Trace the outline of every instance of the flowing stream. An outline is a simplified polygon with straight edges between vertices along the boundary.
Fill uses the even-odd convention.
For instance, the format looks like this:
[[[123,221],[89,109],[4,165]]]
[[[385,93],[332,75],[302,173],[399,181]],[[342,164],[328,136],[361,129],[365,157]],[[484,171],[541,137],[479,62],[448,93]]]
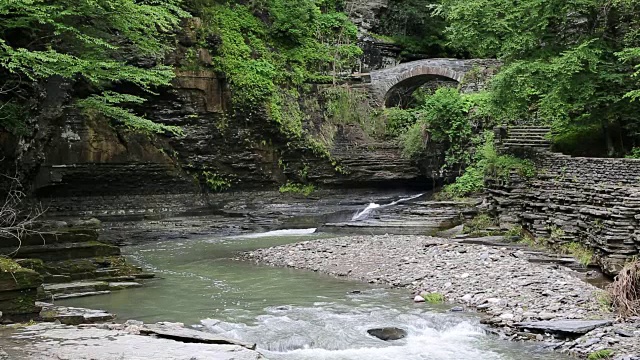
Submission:
[[[101,308],[116,313],[120,320],[137,319],[147,322],[176,321],[227,336],[257,343],[259,349],[268,359],[299,360],[311,359],[354,360],[393,360],[508,359],[566,359],[535,345],[509,342],[484,333],[475,314],[447,312],[448,307],[423,304],[413,304],[407,291],[386,289],[362,283],[338,279],[308,271],[261,266],[232,259],[237,252],[326,236],[307,229],[229,238],[192,239],[183,241],[169,241],[124,248],[131,260],[158,274],[159,278],[147,282],[143,288],[123,290],[107,295],[58,301],[59,305]],[[408,331],[408,338],[388,343],[369,336],[366,329],[394,325]]]

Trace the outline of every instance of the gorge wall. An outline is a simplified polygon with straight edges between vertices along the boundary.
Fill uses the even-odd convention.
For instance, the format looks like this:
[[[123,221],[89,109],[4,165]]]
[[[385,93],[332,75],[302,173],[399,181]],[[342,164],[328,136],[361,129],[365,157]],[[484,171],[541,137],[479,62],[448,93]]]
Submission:
[[[529,155],[537,164],[539,171],[535,178],[527,180],[513,174],[509,179],[495,179],[489,183],[488,196],[491,211],[499,218],[501,225],[520,224],[536,237],[546,239],[553,247],[573,241],[577,241],[593,249],[603,270],[609,274],[615,274],[621,269],[625,262],[640,253],[640,159],[576,158],[560,154],[543,151]]]
[[[230,110],[225,82],[212,71],[179,71],[172,87],[149,99],[139,111],[156,122],[179,126],[185,131],[183,136],[150,136],[111,126],[105,119],[90,118],[67,105],[61,105],[61,114],[39,124],[35,137],[37,145],[26,150],[21,166],[27,168],[33,192],[49,209],[49,214],[85,214],[97,209],[113,214],[124,211],[183,209],[206,204],[206,198],[200,194],[229,189],[233,191],[242,190],[275,189],[287,181],[310,182],[322,187],[428,186],[432,172],[426,172],[402,157],[396,143],[369,139],[358,126],[338,126],[330,150],[332,160],[319,155],[302,142],[295,143],[280,133],[266,112],[254,110]],[[310,115],[306,126],[311,131],[323,121],[320,113]],[[425,163],[426,169],[439,167],[440,155],[436,154]],[[222,188],[211,189],[210,181],[219,182]],[[335,171],[338,164],[343,168],[341,172]]]

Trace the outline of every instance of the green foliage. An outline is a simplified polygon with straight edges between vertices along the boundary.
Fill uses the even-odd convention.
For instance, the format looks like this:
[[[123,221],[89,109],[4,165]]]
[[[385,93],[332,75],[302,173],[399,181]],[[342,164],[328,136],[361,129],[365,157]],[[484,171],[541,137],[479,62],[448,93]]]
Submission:
[[[534,164],[529,160],[525,160],[509,155],[498,155],[494,143],[493,133],[487,132],[482,136],[483,141],[473,155],[473,159],[472,164],[466,167],[463,174],[457,178],[453,184],[446,185],[442,191],[445,198],[461,198],[484,190],[484,180],[488,177],[505,181],[509,181],[510,176],[514,173],[521,177],[528,179],[536,176],[536,169]]]
[[[522,226],[520,225],[516,225],[507,230],[507,231],[504,235],[505,239],[510,240],[513,238],[522,238],[522,237],[524,230]]]
[[[296,183],[287,182],[287,183],[279,188],[280,193],[287,193],[300,194],[305,196],[309,196],[315,191],[315,187],[310,184],[305,185]]]
[[[609,349],[602,349],[593,352],[588,355],[587,359],[590,360],[594,360],[611,359],[614,353],[613,350]]]
[[[446,299],[445,299],[444,295],[441,294],[436,292],[433,292],[429,293],[421,293],[420,296],[422,296],[425,300],[425,302],[433,304],[439,304],[444,303]]]
[[[142,117],[136,115],[131,111],[116,105],[125,103],[134,104],[140,104],[146,100],[137,96],[106,91],[99,95],[92,95],[87,98],[78,101],[77,104],[88,116],[93,117],[97,114],[101,114],[113,120],[117,124],[121,124],[132,130],[139,131],[146,133],[158,133],[162,134],[169,133],[175,135],[182,135],[183,131],[179,127],[160,124],[151,121]]]
[[[640,125],[636,114],[640,111],[640,102],[633,100],[638,98],[638,65],[640,58],[640,5],[637,1],[617,0],[604,7],[601,1],[593,0],[510,1],[506,0],[443,0],[437,11],[448,20],[446,32],[451,44],[478,57],[497,57],[505,61],[499,73],[490,83],[488,104],[492,115],[502,122],[524,121],[536,124],[553,124],[554,137],[578,137],[570,134],[586,126],[598,128],[602,135],[602,141],[605,152],[599,155],[620,155],[639,141]],[[620,128],[620,137],[611,128]]]
[[[440,88],[432,95],[425,98],[425,102],[416,109],[417,120],[402,137],[403,145],[403,154],[407,157],[414,158],[420,155],[431,141],[441,144],[446,148],[445,161],[445,166],[452,166],[458,164],[465,164],[470,161],[467,149],[470,144],[472,133],[471,125],[467,116],[473,104],[468,97],[459,93],[456,89],[448,88]]]
[[[204,178],[206,184],[209,189],[214,192],[220,192],[230,189],[231,185],[230,181],[226,179],[222,176],[214,172],[204,171],[202,174]]]
[[[576,242],[572,242],[561,246],[560,250],[564,253],[568,254],[574,257],[579,261],[582,266],[588,266],[592,262],[594,254],[592,250],[585,246]]]
[[[640,159],[640,147],[634,147],[630,152],[630,153],[625,156],[627,158]]]
[[[415,111],[411,109],[404,109],[393,107],[384,109],[383,115],[382,115],[385,120],[386,128],[385,132],[388,136],[395,137],[401,136],[409,130],[417,121],[417,115]],[[419,150],[412,150],[409,152],[419,151]]]
[[[445,19],[438,12],[434,12],[439,1],[429,0],[391,0],[386,11],[382,14],[378,31],[382,34],[383,38],[398,45],[402,48],[402,55],[421,54],[427,54],[431,57],[455,57],[459,54],[448,43],[444,31],[446,27]],[[380,38],[380,34],[373,37]]]
[[[485,213],[482,213],[477,215],[468,222],[464,224],[464,233],[473,234],[482,232],[489,228],[490,228],[496,225],[496,221],[489,215]]]
[[[23,96],[31,90],[25,80],[36,82],[56,76],[71,80],[81,79],[89,85],[92,93],[97,94],[80,101],[84,108],[96,106],[95,110],[113,118],[122,116],[121,122],[133,128],[157,131],[163,125],[153,125],[116,105],[123,102],[140,102],[140,98],[113,92],[101,93],[119,83],[127,82],[147,91],[156,86],[169,84],[173,76],[172,68],[160,65],[143,67],[135,64],[141,57],[161,65],[165,54],[171,49],[173,32],[182,17],[189,15],[179,8],[179,0],[136,1],[132,0],[76,0],[36,1],[0,1],[0,72],[4,77],[0,86],[0,95],[10,99],[2,102],[9,103],[14,96]],[[164,127],[163,131],[176,132],[176,129]],[[7,127],[7,122],[3,120],[2,125]]]
[[[441,197],[445,199],[454,199],[463,198],[469,195],[481,192],[484,188],[484,170],[476,166],[467,166],[462,175],[456,178],[456,182],[444,186],[441,192],[442,193]]]
[[[374,110],[369,104],[366,93],[351,88],[346,86],[335,86],[324,90],[323,95],[326,105],[327,120],[332,124],[337,125],[358,125],[364,130],[366,134],[372,137],[382,137],[385,133],[383,119],[375,114]]]
[[[24,106],[19,105],[15,102],[0,102],[0,128],[3,128],[14,134],[24,134],[27,132],[27,128],[25,124],[25,121],[28,114],[28,109]]]
[[[219,36],[222,42],[213,61],[216,68],[225,73],[234,92],[233,100],[238,104],[247,105],[260,105],[269,101],[277,86],[286,87],[299,86],[306,82],[322,79],[329,80],[347,67],[351,66],[361,51],[355,44],[357,30],[345,14],[336,10],[336,6],[327,1],[283,0],[266,0],[261,3],[261,8],[253,8],[248,5],[235,5],[229,3],[207,7],[204,16],[207,31]],[[263,21],[259,13],[268,14],[268,21]]]
[[[332,160],[326,146],[331,140],[331,132],[327,131],[324,143],[312,138],[302,127],[306,116],[300,108],[300,98],[304,96],[305,84],[312,82],[336,82],[336,78],[353,66],[362,52],[356,45],[357,29],[344,12],[339,11],[341,2],[329,0],[265,0],[246,4],[235,4],[228,2],[213,4],[202,4],[199,11],[204,23],[201,38],[208,39],[213,36],[220,40],[220,44],[210,49],[214,55],[213,66],[225,75],[232,91],[232,100],[236,106],[246,109],[266,108],[270,119],[274,121],[281,133],[290,140],[289,144],[303,144],[317,155]]]

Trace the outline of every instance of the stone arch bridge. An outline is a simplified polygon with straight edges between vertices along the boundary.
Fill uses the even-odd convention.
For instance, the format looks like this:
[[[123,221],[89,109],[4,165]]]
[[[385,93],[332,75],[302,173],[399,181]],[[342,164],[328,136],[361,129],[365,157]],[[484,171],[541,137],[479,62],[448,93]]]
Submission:
[[[396,106],[400,104],[402,98],[407,96],[420,87],[430,82],[435,82],[435,86],[459,86],[462,82],[462,91],[467,92],[477,91],[482,88],[487,78],[494,74],[500,62],[493,59],[471,59],[467,60],[451,59],[426,59],[399,64],[390,68],[370,72],[367,77],[364,73],[364,86],[369,92],[373,101],[380,106]]]

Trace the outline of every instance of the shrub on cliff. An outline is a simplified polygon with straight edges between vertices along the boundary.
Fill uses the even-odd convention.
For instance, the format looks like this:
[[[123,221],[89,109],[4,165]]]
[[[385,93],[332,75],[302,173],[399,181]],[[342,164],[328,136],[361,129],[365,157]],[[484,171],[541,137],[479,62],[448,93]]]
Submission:
[[[461,198],[482,191],[485,185],[485,179],[490,178],[508,182],[510,177],[514,173],[523,178],[529,178],[535,176],[536,172],[535,166],[531,161],[522,159],[509,155],[499,155],[495,148],[493,132],[485,132],[482,137],[482,141],[473,155],[473,160],[472,164],[465,168],[463,174],[457,178],[455,182],[444,187],[441,196],[447,198]]]

